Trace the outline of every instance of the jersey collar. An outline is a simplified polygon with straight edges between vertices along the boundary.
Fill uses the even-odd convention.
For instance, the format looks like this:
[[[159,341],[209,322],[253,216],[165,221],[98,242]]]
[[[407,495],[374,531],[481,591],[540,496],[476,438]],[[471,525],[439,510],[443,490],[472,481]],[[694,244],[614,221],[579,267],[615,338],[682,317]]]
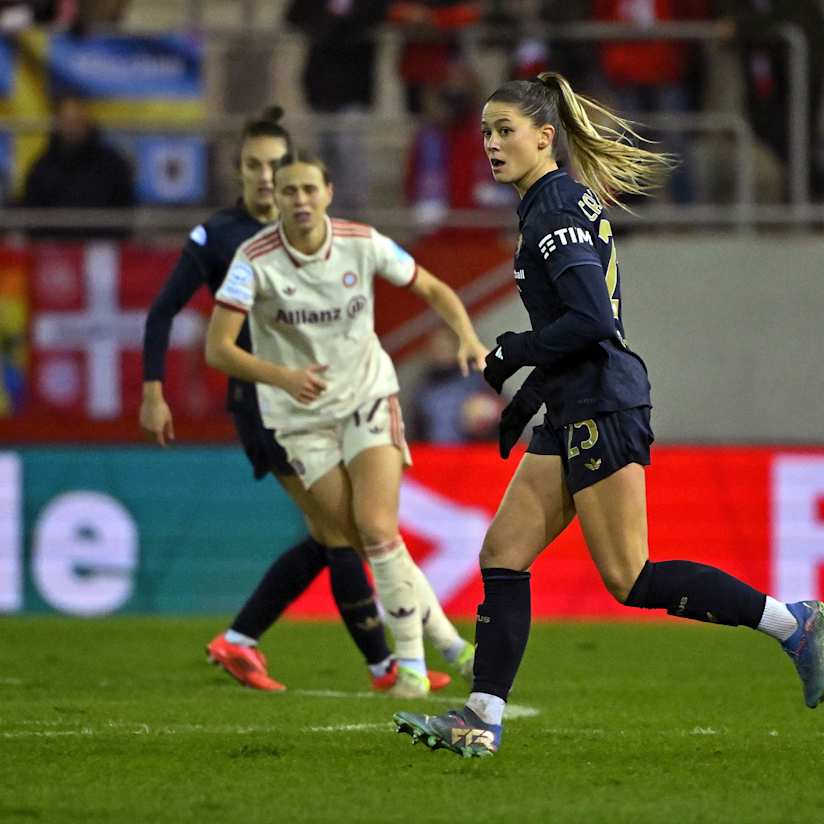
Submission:
[[[303,265],[328,259],[331,253],[333,237],[333,227],[330,219],[327,214],[324,218],[326,229],[326,236],[323,244],[316,252],[311,255],[307,255],[297,250],[289,243],[283,230],[282,225],[278,222],[278,230],[283,246],[293,265],[299,268]]]
[[[532,204],[541,191],[551,182],[567,174],[564,169],[558,168],[547,173],[537,180],[528,190],[520,202],[517,211],[520,220],[523,220]]]

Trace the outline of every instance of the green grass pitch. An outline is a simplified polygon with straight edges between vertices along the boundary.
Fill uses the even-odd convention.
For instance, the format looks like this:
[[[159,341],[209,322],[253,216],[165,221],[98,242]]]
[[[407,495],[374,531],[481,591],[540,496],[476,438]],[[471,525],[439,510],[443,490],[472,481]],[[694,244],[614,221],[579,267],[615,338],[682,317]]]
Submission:
[[[263,639],[272,674],[289,685],[288,693],[273,695],[243,689],[221,671],[206,665],[202,647],[224,624],[222,619],[122,618],[90,620],[5,617],[0,624],[0,822],[28,822],[221,822],[559,822],[658,823],[824,821],[824,790],[817,775],[824,743],[824,709],[807,710],[791,663],[772,640],[747,630],[683,624],[537,624],[511,700],[522,712],[506,725],[501,753],[489,760],[464,760],[444,751],[432,752],[391,730],[391,714],[398,708],[435,712],[460,703],[466,689],[458,683],[428,702],[402,702],[369,694],[365,670],[340,625],[323,623],[281,623]]]

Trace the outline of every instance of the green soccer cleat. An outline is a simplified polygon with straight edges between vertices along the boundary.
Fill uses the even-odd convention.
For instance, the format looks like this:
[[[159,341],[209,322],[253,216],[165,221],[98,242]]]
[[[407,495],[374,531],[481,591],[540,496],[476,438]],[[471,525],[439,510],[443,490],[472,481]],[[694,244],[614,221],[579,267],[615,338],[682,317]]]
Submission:
[[[489,757],[495,754],[499,748],[502,731],[502,726],[486,724],[469,708],[465,707],[461,710],[451,710],[442,716],[434,716],[405,712],[397,712],[393,717],[397,732],[410,735],[414,743],[422,742],[433,751],[441,748],[449,750],[465,758],[480,757]]]
[[[787,607],[797,620],[799,628],[781,645],[792,660],[802,682],[806,706],[815,709],[824,699],[824,603],[817,601],[803,601],[787,604]]]
[[[387,694],[394,698],[405,699],[415,699],[426,698],[429,694],[431,689],[431,685],[428,677],[402,665],[398,665],[397,670],[397,676],[394,684],[387,690]]]

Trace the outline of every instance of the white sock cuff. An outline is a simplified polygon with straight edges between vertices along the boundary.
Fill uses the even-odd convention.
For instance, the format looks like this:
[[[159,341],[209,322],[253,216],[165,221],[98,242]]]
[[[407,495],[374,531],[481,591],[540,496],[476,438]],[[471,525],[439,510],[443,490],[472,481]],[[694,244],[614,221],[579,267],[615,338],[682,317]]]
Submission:
[[[476,692],[472,692],[466,702],[466,706],[478,715],[485,724],[501,725],[506,701],[500,697],[489,694]]]
[[[224,636],[225,640],[229,643],[243,646],[252,647],[257,645],[257,640],[251,637],[235,631],[232,628],[225,631]]]
[[[787,640],[798,628],[798,622],[784,603],[780,602],[768,595],[766,599],[764,610],[757,629],[782,642]]]

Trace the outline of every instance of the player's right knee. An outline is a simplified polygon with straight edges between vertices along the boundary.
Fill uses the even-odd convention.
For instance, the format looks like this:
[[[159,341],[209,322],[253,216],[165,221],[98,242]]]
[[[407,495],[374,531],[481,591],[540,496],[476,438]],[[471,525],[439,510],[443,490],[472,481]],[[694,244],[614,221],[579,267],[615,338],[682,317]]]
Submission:
[[[605,587],[612,597],[622,605],[633,605],[628,603],[629,597],[639,577],[639,573],[635,569],[615,567],[611,569],[599,570],[602,581]]]
[[[482,546],[479,556],[480,568],[502,568],[522,571],[526,569],[523,563],[524,553],[520,552],[514,543],[497,541],[488,534]]]
[[[620,576],[602,576],[602,580],[607,590],[614,599],[622,605],[626,604],[627,598],[632,588],[632,582],[628,583]]]
[[[398,525],[396,517],[382,517],[378,514],[371,514],[365,518],[356,518],[356,528],[362,544],[366,547],[383,544],[394,539],[398,534]]]

